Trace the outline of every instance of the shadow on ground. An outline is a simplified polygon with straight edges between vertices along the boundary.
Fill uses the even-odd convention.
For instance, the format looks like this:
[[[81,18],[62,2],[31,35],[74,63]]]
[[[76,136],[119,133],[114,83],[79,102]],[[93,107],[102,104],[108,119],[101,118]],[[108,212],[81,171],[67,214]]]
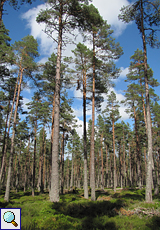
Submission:
[[[78,203],[72,202],[69,204],[67,202],[63,202],[57,203],[52,204],[52,209],[56,210],[57,215],[58,214],[63,213],[64,215],[68,215],[75,218],[83,218],[88,216],[89,217],[94,217],[106,215],[110,217],[112,217],[116,215],[114,208],[119,209],[124,206],[123,203],[123,201],[119,200],[118,201],[113,203],[109,201],[92,202],[82,202]]]
[[[149,221],[150,222],[145,225],[151,229],[149,230],[160,230],[160,217],[156,216],[152,217]]]

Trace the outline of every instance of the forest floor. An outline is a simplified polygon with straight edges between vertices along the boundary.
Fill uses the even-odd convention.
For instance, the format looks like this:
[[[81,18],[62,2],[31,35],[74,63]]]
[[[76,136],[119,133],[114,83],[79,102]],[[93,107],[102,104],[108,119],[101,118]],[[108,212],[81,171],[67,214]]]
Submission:
[[[145,203],[145,190],[131,189],[118,189],[114,194],[113,190],[105,189],[104,191],[98,190],[96,192],[96,197],[97,199],[94,203],[93,201],[84,199],[83,194],[83,190],[76,190],[76,193],[70,192],[60,196],[60,203],[51,203],[49,200],[49,195],[47,192],[40,195],[37,191],[35,197],[32,197],[30,191],[24,192],[17,192],[11,191],[10,198],[10,202],[8,203],[4,201],[4,192],[0,196],[0,208],[21,208],[21,229],[24,230],[120,230],[160,230],[160,196],[153,196],[153,203]]]

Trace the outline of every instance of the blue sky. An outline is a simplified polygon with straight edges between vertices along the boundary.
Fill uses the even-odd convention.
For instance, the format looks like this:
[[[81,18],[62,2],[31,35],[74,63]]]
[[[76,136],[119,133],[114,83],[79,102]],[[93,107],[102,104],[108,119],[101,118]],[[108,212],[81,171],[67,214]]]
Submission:
[[[111,26],[114,31],[113,37],[117,40],[123,48],[124,53],[121,57],[116,63],[117,67],[121,68],[122,71],[119,78],[115,82],[116,85],[114,89],[118,100],[124,99],[124,94],[123,90],[127,89],[127,85],[124,81],[128,72],[128,68],[130,63],[130,56],[132,56],[137,48],[142,49],[142,41],[138,29],[134,23],[127,25],[118,20],[118,16],[120,8],[124,5],[128,4],[132,1],[124,0],[93,0],[92,3],[98,8],[100,13],[103,17]],[[42,30],[44,29],[44,25],[38,25],[35,20],[36,16],[40,9],[45,9],[45,4],[41,1],[35,1],[32,5],[26,4],[21,6],[20,10],[15,10],[5,2],[4,9],[5,11],[3,16],[3,20],[6,27],[10,32],[10,36],[12,40],[11,43],[21,40],[25,36],[29,34],[33,35],[38,41],[39,45],[39,50],[40,54],[39,61],[44,63],[52,53],[52,52],[56,52],[56,45],[51,39],[47,38],[47,36]],[[148,63],[154,72],[154,77],[160,81],[159,73],[160,71],[160,53],[158,49],[152,49],[147,46]],[[73,104],[72,107],[77,118],[79,124],[82,124],[82,99],[76,99]],[[30,100],[33,95],[33,90],[24,89],[22,94],[24,98],[24,104],[30,101]],[[133,123],[125,112],[125,107],[121,106],[120,109],[121,119],[127,122]],[[73,45],[68,45],[62,55],[66,55],[70,56],[71,54],[70,50],[74,49],[76,47]],[[81,93],[73,88],[69,91],[69,96],[81,96]],[[160,96],[160,86],[155,89],[156,93]],[[91,111],[88,111],[87,119],[91,118]],[[78,133],[82,136],[82,128],[78,128]],[[106,95],[105,100],[101,108],[105,108],[106,102]],[[82,37],[78,37],[77,42],[82,41]]]

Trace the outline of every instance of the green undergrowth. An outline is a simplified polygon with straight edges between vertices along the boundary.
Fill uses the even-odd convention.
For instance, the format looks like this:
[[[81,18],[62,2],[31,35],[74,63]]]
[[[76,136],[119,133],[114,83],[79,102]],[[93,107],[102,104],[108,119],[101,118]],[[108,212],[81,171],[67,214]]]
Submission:
[[[160,216],[135,215],[127,216],[123,215],[120,213],[118,214],[113,210],[122,208],[131,211],[137,208],[142,208],[160,210],[160,205],[159,196],[154,197],[153,203],[145,203],[145,190],[129,189],[117,189],[116,194],[110,189],[105,189],[104,191],[98,190],[96,192],[96,199],[102,198],[94,202],[83,198],[83,190],[79,190],[75,193],[70,193],[60,196],[60,203],[50,203],[48,193],[42,194],[41,195],[37,192],[33,198],[30,191],[16,193],[11,191],[9,203],[5,202],[3,192],[0,196],[0,208],[21,208],[21,224],[22,230],[77,230],[114,230],[135,230],[139,229],[146,230],[160,230]]]

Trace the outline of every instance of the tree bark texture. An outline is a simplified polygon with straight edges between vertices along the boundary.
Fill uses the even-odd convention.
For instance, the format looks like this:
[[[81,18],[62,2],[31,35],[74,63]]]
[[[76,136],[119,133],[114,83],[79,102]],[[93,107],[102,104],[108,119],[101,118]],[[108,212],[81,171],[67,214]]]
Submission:
[[[10,186],[11,176],[12,169],[13,159],[14,144],[15,134],[16,124],[17,112],[19,100],[20,93],[21,89],[21,85],[22,81],[23,71],[25,69],[21,69],[20,80],[18,88],[18,91],[17,96],[16,105],[14,113],[14,119],[13,128],[11,142],[11,149],[9,159],[9,165],[8,170],[7,181],[5,194],[4,201],[5,199],[8,203],[9,201]]]
[[[95,191],[95,161],[94,157],[95,159],[94,150],[94,131],[95,115],[95,42],[94,31],[93,33],[93,81],[92,98],[92,123],[91,140],[91,173],[90,178],[91,194],[91,200],[94,201],[96,200]]]
[[[59,202],[59,166],[58,162],[59,144],[59,117],[60,97],[60,76],[61,60],[62,40],[62,31],[63,27],[62,22],[62,4],[60,7],[59,26],[58,42],[57,57],[56,71],[55,94],[55,100],[54,119],[54,134],[53,138],[52,157],[52,164],[51,181],[50,200],[52,202]]]
[[[148,84],[147,65],[147,54],[146,43],[144,27],[144,21],[143,2],[142,0],[140,1],[141,13],[141,29],[143,45],[144,59],[144,70],[145,84],[146,102],[146,109],[147,127],[148,146],[148,151],[147,168],[146,183],[146,187],[145,198],[146,202],[152,202],[152,160],[153,162],[152,155],[152,139],[151,120],[150,108],[149,99],[149,88]]]
[[[83,136],[84,150],[84,198],[88,199],[88,185],[87,170],[87,145],[86,136],[87,138],[86,131],[86,73],[83,69],[83,122],[84,120],[83,125],[83,134],[84,138]]]

